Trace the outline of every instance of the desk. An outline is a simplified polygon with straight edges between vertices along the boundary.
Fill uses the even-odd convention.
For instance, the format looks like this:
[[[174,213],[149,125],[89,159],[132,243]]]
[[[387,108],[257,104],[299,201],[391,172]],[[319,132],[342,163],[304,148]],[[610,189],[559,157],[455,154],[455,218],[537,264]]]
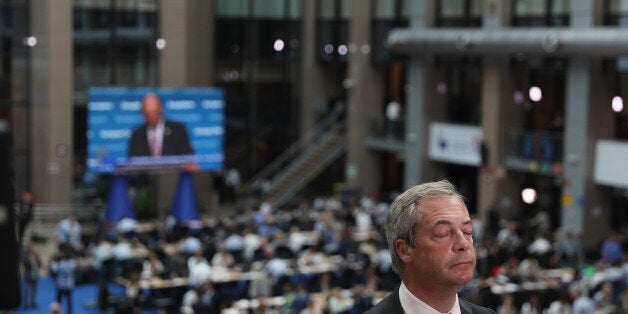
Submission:
[[[218,270],[211,272],[210,281],[215,284],[234,282],[242,280],[254,280],[263,278],[267,275],[259,271],[245,272]],[[179,288],[181,287],[188,288],[188,278],[184,277],[180,277],[165,279],[154,277],[156,278],[140,279],[139,282],[140,289],[151,290],[173,288]],[[119,283],[125,285],[124,280],[115,280]]]

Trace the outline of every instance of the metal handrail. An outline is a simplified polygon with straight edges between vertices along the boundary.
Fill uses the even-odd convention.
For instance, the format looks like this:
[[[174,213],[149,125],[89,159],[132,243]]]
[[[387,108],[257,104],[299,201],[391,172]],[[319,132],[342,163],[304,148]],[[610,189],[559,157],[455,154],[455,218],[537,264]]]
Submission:
[[[329,127],[334,127],[337,123],[342,113],[334,110],[325,117],[321,122],[311,129],[303,136],[289,147],[281,154],[259,172],[244,185],[244,190],[249,190],[255,186],[264,179],[270,177],[281,169],[286,162],[290,161],[301,152],[305,150],[305,148],[309,147],[312,142],[326,132],[328,132]]]

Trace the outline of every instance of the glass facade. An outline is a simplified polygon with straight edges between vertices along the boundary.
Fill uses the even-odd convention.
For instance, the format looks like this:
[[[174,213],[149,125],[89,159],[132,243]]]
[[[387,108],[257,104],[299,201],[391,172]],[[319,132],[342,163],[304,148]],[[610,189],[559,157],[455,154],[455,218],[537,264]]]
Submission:
[[[349,33],[349,18],[351,10],[351,0],[318,0],[317,45],[316,51],[319,61],[324,62],[337,63],[335,62],[346,63],[348,54],[349,46],[348,31]]]
[[[483,1],[477,0],[441,0],[436,2],[436,18],[435,25],[438,27],[477,27],[481,26],[482,9]]]
[[[27,1],[0,1],[0,111],[0,118],[5,119],[10,119],[9,108],[12,105],[23,106],[27,101],[27,94],[28,78],[26,74],[28,65],[27,60],[29,55],[27,42],[28,32],[28,5]]]
[[[389,32],[395,28],[404,28],[409,26],[409,0],[396,0],[392,1],[384,0],[376,0],[372,20],[372,35],[371,47],[373,47],[371,57],[375,63],[405,60],[402,56],[396,55],[390,51],[386,45],[386,39]]]
[[[155,44],[158,30],[158,0],[148,0],[118,1],[116,0],[86,1],[75,0],[74,5],[74,90],[80,99],[90,87],[105,86],[158,86],[157,58]]]
[[[251,169],[239,169],[247,175],[268,163],[289,144],[296,140],[298,125],[298,73],[301,50],[301,22],[302,2],[293,0],[251,0],[231,1],[223,0],[216,3],[216,27],[215,48],[216,54],[214,83],[226,91],[226,118],[225,159],[228,167],[235,165],[250,165]]]
[[[87,93],[90,87],[155,87],[159,85],[158,55],[155,43],[158,37],[159,23],[159,0],[74,0],[73,7],[73,78],[74,104],[73,121],[75,168],[74,182],[77,188],[85,185],[84,176],[87,142]]]
[[[569,15],[570,5],[571,1],[567,0],[519,0],[513,2],[512,9],[512,25],[516,27],[553,27],[568,26],[570,22]]]

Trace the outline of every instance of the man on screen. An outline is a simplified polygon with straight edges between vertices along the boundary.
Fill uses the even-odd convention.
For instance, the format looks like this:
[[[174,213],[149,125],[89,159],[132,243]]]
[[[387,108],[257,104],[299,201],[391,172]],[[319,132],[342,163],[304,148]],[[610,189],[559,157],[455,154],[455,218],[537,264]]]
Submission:
[[[163,115],[163,108],[159,97],[153,93],[149,93],[143,97],[141,110],[144,117],[145,123],[133,130],[131,137],[129,141],[128,152],[128,157],[153,156],[194,155],[185,125],[179,122],[166,120]],[[187,170],[196,170],[197,166],[195,163],[186,163],[183,167]]]

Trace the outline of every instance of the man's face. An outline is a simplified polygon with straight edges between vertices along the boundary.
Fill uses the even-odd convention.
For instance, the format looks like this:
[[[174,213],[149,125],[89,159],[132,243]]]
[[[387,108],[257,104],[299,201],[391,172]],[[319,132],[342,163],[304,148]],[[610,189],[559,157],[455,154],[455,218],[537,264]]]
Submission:
[[[416,246],[411,248],[408,244],[409,252],[409,258],[406,262],[406,271],[410,271],[415,280],[426,285],[436,285],[444,287],[460,287],[472,279],[476,262],[475,253],[473,245],[471,220],[465,205],[457,197],[443,196],[422,201],[419,205],[423,209],[423,218],[416,231]],[[407,261],[412,261],[408,266]]]
[[[162,116],[162,107],[159,99],[154,95],[148,95],[143,101],[142,109],[142,113],[145,119],[146,124],[151,127],[155,127],[159,122]]]

